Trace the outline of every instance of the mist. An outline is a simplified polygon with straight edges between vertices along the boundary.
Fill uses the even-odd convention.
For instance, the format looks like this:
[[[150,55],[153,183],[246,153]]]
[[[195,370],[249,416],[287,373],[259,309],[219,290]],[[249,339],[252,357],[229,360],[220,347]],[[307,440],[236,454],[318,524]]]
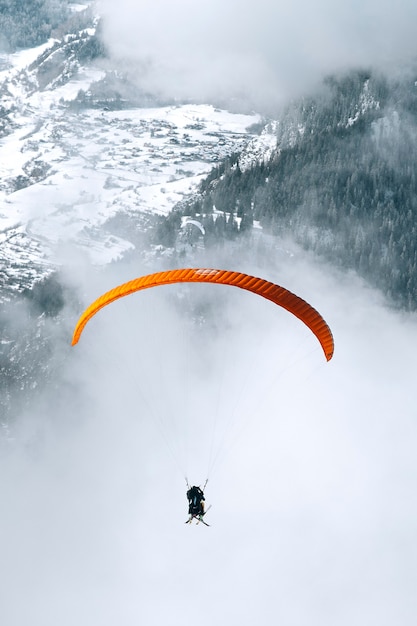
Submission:
[[[101,0],[99,5],[103,20],[103,36],[111,54],[125,70],[130,67],[130,76],[144,88],[165,97],[194,98],[212,102],[224,102],[230,106],[245,103],[260,110],[273,108],[284,101],[303,94],[316,87],[326,75],[351,69],[374,68],[389,73],[401,71],[416,61],[417,47],[414,28],[417,18],[417,5],[411,0],[402,0],[395,4],[373,0],[345,3],[322,0],[313,3],[302,1],[287,3],[265,0],[258,2],[216,1],[195,3],[188,0],[121,1]]]
[[[222,251],[222,259],[205,256],[206,265],[216,261],[279,282],[312,303],[323,315],[334,333],[336,350],[333,360],[327,364],[315,338],[304,325],[268,302],[240,290],[212,285],[190,285],[149,290],[123,299],[104,309],[88,324],[77,347],[68,348],[77,316],[71,307],[62,319],[66,331],[57,337],[55,360],[60,363],[55,381],[11,426],[0,459],[0,495],[3,507],[0,525],[0,603],[3,623],[9,626],[67,624],[181,624],[192,615],[201,623],[254,624],[278,619],[281,624],[413,624],[416,612],[416,558],[415,545],[417,466],[416,456],[417,431],[412,390],[415,382],[417,326],[415,317],[391,310],[380,296],[356,278],[320,264],[288,242],[286,247],[265,249],[262,255]],[[127,263],[111,266],[99,274],[88,267],[67,277],[79,285],[87,304],[105,290],[146,270]],[[201,485],[208,476],[206,495],[210,528],[187,524],[186,478]]]

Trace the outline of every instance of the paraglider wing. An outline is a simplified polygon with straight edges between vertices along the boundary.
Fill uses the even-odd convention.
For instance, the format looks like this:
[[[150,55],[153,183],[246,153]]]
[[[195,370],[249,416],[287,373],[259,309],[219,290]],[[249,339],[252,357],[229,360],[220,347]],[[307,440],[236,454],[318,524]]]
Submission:
[[[188,225],[193,225],[195,226],[201,231],[202,235],[205,235],[205,231],[204,227],[198,220],[192,219],[187,219],[183,222],[182,227],[183,228],[184,228]]]
[[[85,326],[92,317],[102,308],[120,298],[140,290],[157,286],[183,282],[188,283],[192,282],[221,284],[233,286],[246,290],[263,297],[282,307],[297,317],[314,333],[321,345],[327,361],[332,358],[334,350],[334,344],[331,330],[320,314],[308,303],[293,293],[282,287],[269,281],[242,273],[224,270],[189,268],[155,273],[137,278],[112,289],[93,302],[84,312],[78,321],[73,334],[72,345],[77,344]]]

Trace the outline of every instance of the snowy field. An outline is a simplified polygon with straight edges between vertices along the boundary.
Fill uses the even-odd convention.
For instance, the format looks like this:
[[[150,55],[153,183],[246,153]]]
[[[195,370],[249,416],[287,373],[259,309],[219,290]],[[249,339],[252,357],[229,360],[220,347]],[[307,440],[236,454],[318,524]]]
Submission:
[[[61,86],[54,85],[42,91],[35,88],[35,79],[31,64],[54,43],[13,55],[11,59],[13,66],[0,74],[4,89],[16,108],[13,114],[14,131],[0,141],[0,241],[3,245],[2,258],[16,259],[28,278],[30,262],[41,274],[45,266],[59,262],[62,249],[73,247],[95,264],[104,264],[121,257],[133,244],[105,231],[105,222],[119,212],[130,211],[146,214],[167,214],[177,202],[195,190],[201,180],[221,158],[244,147],[251,138],[247,127],[260,120],[258,115],[235,114],[206,105],[183,105],[145,109],[72,111],[65,103],[71,102],[81,89],[87,92],[91,83],[103,77],[104,73],[101,69],[83,68],[68,82]],[[18,176],[32,178],[29,186],[16,189],[16,180]],[[11,281],[14,274],[9,266],[5,271]],[[27,256],[19,254],[23,246]]]

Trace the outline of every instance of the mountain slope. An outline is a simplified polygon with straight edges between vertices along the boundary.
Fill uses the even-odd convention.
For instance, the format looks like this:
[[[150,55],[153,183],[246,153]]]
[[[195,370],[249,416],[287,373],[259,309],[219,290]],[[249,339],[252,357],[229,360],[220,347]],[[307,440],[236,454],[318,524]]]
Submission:
[[[38,47],[8,56],[8,67],[0,73],[3,108],[3,137],[0,147],[0,241],[2,245],[0,255],[1,298],[9,297],[13,293],[31,287],[35,281],[60,266],[62,254],[84,255],[93,264],[108,263],[135,249],[138,240],[159,215],[168,213],[178,200],[193,191],[214,162],[243,147],[250,137],[246,128],[260,118],[256,115],[235,115],[209,105],[175,104],[157,106],[147,97],[147,108],[138,107],[138,100],[144,101],[144,95],[106,63],[97,34],[98,20],[93,16],[85,18],[82,29]]]
[[[264,231],[284,238],[289,236],[338,266],[355,270],[399,305],[411,309],[417,309],[417,86],[413,76],[390,82],[378,75],[359,71],[337,79],[328,79],[324,93],[292,104],[282,115],[276,127],[277,148],[267,161],[259,161],[248,168],[245,159],[237,158],[228,161],[202,184],[200,204],[206,211],[213,207],[238,216],[248,223],[258,220]]]
[[[153,250],[164,231],[161,221],[178,201],[194,192],[213,164],[242,149],[255,134],[247,128],[260,121],[259,115],[237,115],[208,104],[160,103],[149,94],[145,94],[122,73],[110,65],[99,36],[99,21],[92,12],[79,11],[69,23],[72,29],[38,47],[3,55],[0,70],[1,115],[0,120],[0,341],[0,413],[5,420],[31,404],[45,385],[53,385],[59,370],[54,360],[60,342],[64,354],[69,345],[69,322],[63,316],[64,303],[70,311],[72,301],[77,302],[75,315],[80,310],[79,294],[63,290],[61,268],[66,271],[74,265],[99,268],[129,256],[139,259],[155,258]]]

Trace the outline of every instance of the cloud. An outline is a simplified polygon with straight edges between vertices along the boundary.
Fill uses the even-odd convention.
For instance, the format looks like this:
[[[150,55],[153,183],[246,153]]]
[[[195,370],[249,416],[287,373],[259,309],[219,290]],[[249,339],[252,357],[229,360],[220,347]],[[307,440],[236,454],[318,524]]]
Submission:
[[[203,626],[219,620],[244,626],[279,618],[280,622],[318,624],[414,624],[416,572],[413,546],[417,513],[415,497],[417,471],[415,409],[409,398],[415,384],[417,327],[415,317],[388,310],[380,296],[355,279],[313,262],[294,247],[292,256],[271,250],[263,256],[224,253],[223,263],[239,265],[243,270],[279,281],[311,302],[326,318],[335,334],[335,359],[327,364],[315,339],[301,323],[261,299],[237,290],[207,285],[187,286],[178,300],[176,288],[165,287],[130,296],[104,309],[90,322],[79,344],[63,360],[57,381],[11,427],[9,443],[3,441],[0,462],[0,549],[2,556],[0,583],[3,622],[14,626],[66,624],[182,624],[192,613]],[[217,451],[206,492],[211,528],[187,527],[184,470],[191,481],[203,481],[213,443]],[[117,264],[102,275],[86,271],[83,285],[92,298],[139,271],[138,267]],[[191,301],[206,314],[207,324],[193,326],[185,312]]]
[[[263,0],[252,2],[211,0],[198,3],[187,0],[144,0],[140,2],[101,0],[100,10],[104,18],[104,36],[115,58],[140,62],[142,70],[135,69],[140,84],[168,96],[197,97],[208,100],[217,99],[245,98],[253,104],[264,105],[277,102],[309,89],[327,73],[365,65],[391,71],[415,60],[417,51],[414,28],[417,18],[417,5],[411,0],[403,0],[395,4],[386,1],[368,0],[345,3],[322,0],[311,2],[298,0],[292,3]]]

